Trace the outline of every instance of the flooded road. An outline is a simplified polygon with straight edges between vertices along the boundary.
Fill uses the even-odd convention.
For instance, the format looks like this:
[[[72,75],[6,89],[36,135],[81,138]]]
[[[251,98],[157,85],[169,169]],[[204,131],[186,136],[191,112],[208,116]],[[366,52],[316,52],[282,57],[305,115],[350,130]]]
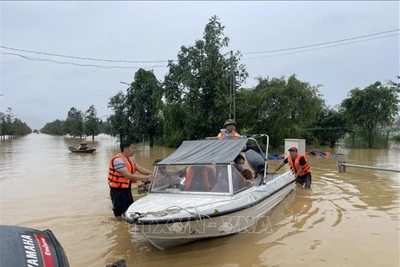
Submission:
[[[308,157],[313,173],[312,190],[296,189],[264,219],[259,222],[258,233],[242,233],[227,237],[204,241],[164,251],[157,250],[125,223],[113,220],[106,175],[109,158],[119,151],[115,140],[105,136],[98,137],[94,143],[88,141],[88,146],[98,148],[97,154],[72,154],[67,147],[79,145],[79,140],[67,139],[40,134],[32,134],[25,137],[0,142],[0,223],[41,229],[51,229],[59,240],[67,254],[71,267],[100,267],[124,258],[128,267],[137,266],[221,266],[225,267],[248,266],[379,266],[399,266],[400,226],[399,212],[400,206],[400,174],[396,173],[348,168],[346,173],[338,174],[337,159]],[[349,163],[399,168],[400,150],[338,150],[334,152],[346,154],[339,159]],[[168,156],[174,150],[160,147],[150,148],[137,144],[135,160],[150,170],[155,159]],[[270,161],[270,169],[276,168],[280,161]]]

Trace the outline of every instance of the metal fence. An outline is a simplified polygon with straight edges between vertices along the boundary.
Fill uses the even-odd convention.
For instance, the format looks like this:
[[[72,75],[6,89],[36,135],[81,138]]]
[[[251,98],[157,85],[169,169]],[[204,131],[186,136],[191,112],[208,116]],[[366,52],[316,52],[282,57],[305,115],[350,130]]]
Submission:
[[[400,169],[387,168],[383,167],[370,166],[354,164],[349,164],[344,161],[338,163],[338,169],[339,173],[344,173],[347,171],[347,167],[352,167],[356,168],[369,169],[383,171],[395,172],[400,173]]]

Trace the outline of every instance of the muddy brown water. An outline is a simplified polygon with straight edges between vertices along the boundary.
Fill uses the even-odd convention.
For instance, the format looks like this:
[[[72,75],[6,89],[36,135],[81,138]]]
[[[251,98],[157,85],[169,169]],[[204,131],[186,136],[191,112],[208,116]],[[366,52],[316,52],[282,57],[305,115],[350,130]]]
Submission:
[[[106,136],[99,136],[94,143],[88,141],[88,145],[99,149],[97,154],[72,154],[67,147],[79,144],[79,140],[68,139],[40,134],[33,134],[20,138],[0,142],[0,223],[42,229],[51,229],[66,251],[71,267],[100,267],[124,258],[128,267],[137,266],[297,266],[399,266],[400,227],[399,218],[400,173],[348,168],[347,173],[339,174],[337,166],[338,159],[309,157],[313,175],[312,190],[297,188],[266,217],[258,223],[256,233],[241,233],[226,237],[203,241],[161,252],[152,246],[126,223],[113,221],[111,207],[106,180],[108,161],[118,150],[115,140]],[[375,150],[338,149],[330,152],[345,153],[340,159],[350,163],[398,168],[400,164],[400,149]],[[152,162],[157,158],[169,156],[174,150],[161,147],[148,148],[138,144],[135,158],[137,162],[147,168],[152,168]],[[280,161],[270,161],[271,168],[275,168]]]

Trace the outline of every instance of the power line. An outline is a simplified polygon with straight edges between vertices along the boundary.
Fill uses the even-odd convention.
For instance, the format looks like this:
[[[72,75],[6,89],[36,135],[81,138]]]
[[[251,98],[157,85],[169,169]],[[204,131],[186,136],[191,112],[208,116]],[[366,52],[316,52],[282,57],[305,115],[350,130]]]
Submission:
[[[313,51],[347,45],[351,44],[356,43],[364,42],[377,39],[381,39],[400,35],[399,33],[395,34],[383,36],[350,42],[328,46],[311,49],[302,50],[288,53],[283,53],[272,55],[254,57],[246,58],[241,59],[244,60],[259,59],[266,58],[275,57],[294,54],[302,53],[306,52]],[[40,58],[32,58],[22,55],[14,53],[2,53],[0,54],[18,56],[25,59],[35,61],[46,61],[58,64],[66,64],[78,66],[89,67],[94,67],[104,69],[139,69],[139,67],[131,66],[103,66],[91,64],[81,64],[77,63],[60,61],[56,61],[48,59]],[[152,66],[145,69],[168,67],[164,65],[160,65],[158,66]]]
[[[47,61],[52,63],[61,64],[65,64],[77,66],[88,67],[94,67],[104,69],[139,69],[139,67],[131,66],[104,66],[92,64],[81,64],[72,62],[60,61],[56,61],[48,59],[42,58],[33,58],[18,54],[14,53],[2,53],[0,54],[7,55],[11,55],[20,57],[24,59],[35,61]],[[154,68],[165,67],[167,66],[152,66],[147,68],[150,68],[148,69]]]
[[[38,54],[43,55],[60,57],[74,59],[75,59],[106,62],[121,63],[141,64],[156,63],[167,63],[171,61],[175,62],[178,60],[147,60],[143,61],[121,60],[103,59],[88,57],[73,56],[43,52],[29,50],[21,49],[0,45],[0,48],[21,52]],[[242,55],[259,54],[271,53],[276,52],[280,52],[305,48],[315,47],[324,45],[338,43],[358,39],[389,33],[399,31],[400,29],[394,29],[396,30],[391,30],[359,36],[337,40],[320,43],[314,44],[295,47],[265,51],[249,52],[242,53]]]
[[[57,61],[49,59],[41,58],[33,58],[22,55],[15,53],[0,53],[6,55],[18,56],[24,59],[35,61],[45,61],[58,64],[65,64],[77,66],[88,67],[94,67],[104,69],[138,69],[141,67],[129,66],[104,66],[92,64],[82,64],[71,62],[61,61]],[[361,40],[328,46],[321,47],[291,52],[292,53],[284,53],[272,55],[262,56],[257,57],[243,58],[243,60],[257,59],[273,57],[288,55],[306,52],[313,51],[335,47],[357,43],[364,42],[372,40],[386,38],[399,35],[399,33],[394,34],[382,36]],[[333,43],[342,42],[345,40],[353,40],[357,38],[363,38],[366,36],[372,36],[384,33],[397,31],[399,30],[393,30],[389,31],[367,35],[360,37],[356,37],[323,43],[312,45],[302,47],[312,47],[329,43]],[[265,52],[282,51],[286,51],[292,49],[299,49],[300,47],[295,48],[281,49],[278,50],[264,51]],[[151,69],[155,68],[168,67],[164,65],[160,65],[156,66],[147,67],[146,69]],[[112,60],[106,60],[100,59],[97,61],[110,61]],[[98,60],[91,58],[81,58],[83,59]],[[153,61],[143,61],[148,63]],[[134,61],[124,61],[127,62],[134,62]],[[154,61],[155,62],[164,62],[162,61]],[[113,62],[119,62],[121,61],[111,61]],[[1,48],[5,48],[2,45]],[[64,57],[70,57],[69,55]],[[45,54],[51,54],[47,53],[42,53]],[[249,53],[243,53],[246,54],[251,54]],[[74,58],[79,58],[77,57],[71,57]],[[28,51],[27,49],[23,51]],[[136,63],[140,61],[135,61]]]
[[[399,31],[400,29],[394,29],[396,30],[392,30],[375,33],[370,34],[366,35],[358,36],[344,39],[314,44],[288,48],[272,50],[264,51],[250,52],[242,53],[242,55],[259,54],[269,53],[286,51],[290,50],[294,50],[298,49],[314,47],[324,45],[342,42],[347,41],[364,38],[367,37],[389,33]]]
[[[69,56],[70,55],[55,54],[51,53],[43,52],[14,48],[1,45],[0,44],[0,48],[16,51],[28,53],[31,53],[43,55],[54,56],[66,58],[75,59],[85,60],[98,61],[106,62],[121,63],[131,63],[135,64],[152,63],[167,63],[170,61],[168,60],[145,61],[139,61],[121,60],[101,59],[89,57]],[[175,60],[170,60],[173,61],[177,61]]]
[[[373,40],[377,39],[381,39],[390,37],[395,36],[399,36],[400,34],[400,33],[396,33],[398,34],[395,34],[383,36],[356,41],[339,44],[328,46],[311,49],[303,50],[287,53],[283,53],[272,55],[261,56],[255,57],[245,58],[241,59],[244,60],[259,59],[266,58],[275,57],[287,55],[296,54],[305,52],[314,51],[330,48],[347,45],[355,43],[358,43]]]

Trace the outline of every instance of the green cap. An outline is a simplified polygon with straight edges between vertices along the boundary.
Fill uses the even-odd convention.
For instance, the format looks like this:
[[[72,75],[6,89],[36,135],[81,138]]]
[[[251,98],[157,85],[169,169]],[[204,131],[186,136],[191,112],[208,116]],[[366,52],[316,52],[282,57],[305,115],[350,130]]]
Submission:
[[[233,119],[229,119],[227,120],[226,120],[223,126],[224,127],[228,126],[229,125],[236,125],[235,121]]]

